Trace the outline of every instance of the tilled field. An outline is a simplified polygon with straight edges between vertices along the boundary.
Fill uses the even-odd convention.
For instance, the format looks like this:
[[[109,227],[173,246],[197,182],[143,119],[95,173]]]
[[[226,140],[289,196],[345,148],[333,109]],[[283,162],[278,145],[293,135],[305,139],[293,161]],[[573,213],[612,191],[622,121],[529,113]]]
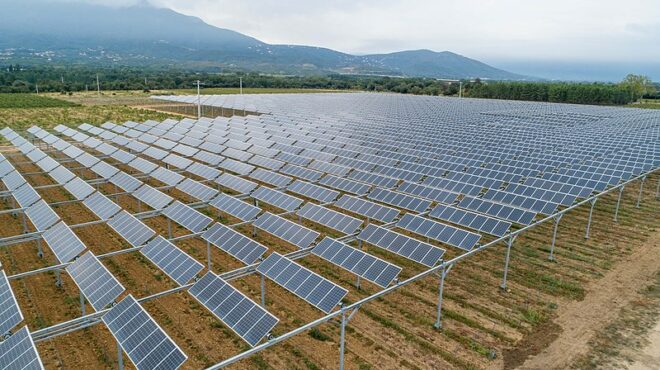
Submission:
[[[516,366],[553,339],[558,331],[551,321],[563,304],[584,298],[584,284],[600,278],[621,259],[639,248],[660,225],[660,202],[654,197],[659,174],[647,178],[640,209],[634,208],[640,184],[626,186],[617,223],[612,222],[616,193],[601,197],[595,207],[590,240],[584,240],[584,234],[589,208],[584,206],[565,215],[560,222],[554,262],[547,260],[553,224],[546,223],[518,236],[512,249],[507,292],[500,289],[505,249],[502,244],[479,253],[457,264],[448,276],[445,284],[442,331],[433,329],[437,299],[438,279],[429,277],[363,306],[346,329],[346,364],[349,369],[394,369],[499,368]],[[183,367],[193,369],[205,367],[248,349],[247,345],[184,291],[148,302],[143,305],[190,358]],[[338,367],[339,324],[332,322],[272,347],[231,367],[240,369],[333,369]],[[62,288],[55,286],[55,273],[44,273],[11,282],[29,329],[33,331],[80,316],[78,289],[64,272]],[[117,349],[113,338],[103,325],[96,326],[38,343],[38,349],[46,368],[117,368]],[[138,298],[175,287],[175,283],[137,251],[101,260],[128,290]],[[273,334],[281,334],[322,316],[321,312],[268,280],[266,285],[267,309],[281,320]],[[44,243],[44,258],[38,258],[35,241],[3,248],[0,259],[8,275],[56,264],[56,259]],[[353,275],[314,256],[308,256],[298,262],[350,290],[345,302],[354,302],[377,291],[377,286],[363,281],[361,290],[354,287],[355,279]],[[73,229],[92,252],[100,254],[124,248],[128,245],[105,224]],[[73,225],[94,220],[95,216],[80,203],[54,208],[66,223]],[[424,270],[419,265],[366,244],[365,250],[403,267],[401,280]],[[256,275],[232,281],[233,285],[257,302],[260,298],[260,280]],[[185,251],[206,265],[206,242],[196,238],[176,242]],[[237,261],[213,247],[212,262],[214,272],[224,272],[243,266]],[[0,237],[21,234],[20,218],[3,213],[0,217]],[[260,231],[256,239],[279,253],[291,252],[296,248]],[[48,203],[72,199],[62,187],[38,191]],[[167,235],[167,220],[159,216],[143,220],[160,235]],[[21,173],[39,171],[35,165],[15,163],[29,161],[25,156],[16,155],[10,158]],[[121,195],[119,203],[131,212],[138,212],[137,203],[130,195]],[[25,176],[32,186],[54,184],[47,176]],[[237,221],[209,208],[207,213],[225,224]],[[107,195],[115,192],[114,185],[101,185],[100,190]],[[184,202],[191,200],[177,191],[169,191],[170,195]],[[188,232],[172,223],[174,236],[183,235]],[[447,259],[457,255],[457,250],[447,247]],[[241,232],[251,233],[253,227],[241,227]],[[82,171],[86,179],[93,178],[90,171]],[[531,350],[527,351],[516,349],[522,343]],[[311,223],[304,223],[321,231],[325,229]],[[132,365],[125,356],[124,362],[129,369]],[[130,174],[129,168],[113,163]]]

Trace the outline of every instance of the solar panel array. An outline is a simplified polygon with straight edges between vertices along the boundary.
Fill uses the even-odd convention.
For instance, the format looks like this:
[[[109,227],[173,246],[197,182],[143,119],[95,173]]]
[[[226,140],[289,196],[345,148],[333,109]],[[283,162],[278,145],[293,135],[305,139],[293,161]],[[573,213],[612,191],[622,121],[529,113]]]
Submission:
[[[349,271],[382,287],[387,287],[397,276],[402,269],[397,266],[380,259],[358,249],[353,248],[339,241],[326,237],[312,250],[312,253],[333,263]]]
[[[189,293],[214,314],[218,318],[250,345],[254,346],[265,336],[269,333],[279,320],[215,274],[210,271],[190,288]]]
[[[87,252],[78,258],[70,265],[66,269],[69,274],[86,298],[95,309],[99,311],[114,301],[125,289],[116,279],[91,252]]]
[[[660,166],[658,117],[631,110],[517,102],[479,101],[372,94],[322,96],[206,96],[206,105],[230,104],[266,114],[255,116],[180,121],[107,123],[100,128],[85,124],[80,126],[87,134],[59,125],[55,130],[76,142],[75,146],[34,126],[28,132],[110,183],[173,220],[244,263],[255,264],[268,249],[230,227],[216,223],[198,211],[110,164],[120,163],[208,205],[303,249],[313,245],[312,253],[384,288],[401,272],[399,267],[327,236],[314,246],[320,234],[284,217],[267,212],[242,200],[249,197],[345,234],[357,233],[365,218],[386,225],[367,224],[356,239],[431,267],[441,259],[445,250],[416,239],[425,237],[465,250],[475,247],[481,236],[462,228],[503,237],[513,224],[525,225],[598,191]],[[190,282],[203,268],[201,264],[155,232],[19,135],[8,129],[0,130],[21,152],[98,216],[135,247],[143,246],[142,253],[181,286]],[[0,157],[0,178],[62,263],[74,260],[71,268],[91,270],[74,278],[96,310],[109,304],[117,297],[112,288],[99,288],[97,275],[117,289],[104,267],[90,251],[76,259],[86,248],[14,168]],[[278,321],[243,296],[238,306],[235,301],[217,302],[239,293],[212,272],[196,283],[201,302],[251,345],[258,343]],[[327,313],[335,307],[347,291],[283,256],[272,252],[256,270]],[[186,357],[158,333],[152,330],[167,350],[158,356],[171,368],[179,367]],[[139,369],[152,360],[151,354],[125,340],[122,346]],[[390,230],[391,226],[411,232],[412,238]],[[245,195],[237,198],[215,188]],[[96,299],[100,291],[114,298]],[[246,177],[280,189],[260,186]],[[192,97],[167,97],[172,100],[186,101]],[[257,316],[269,319],[257,326]],[[309,202],[285,193],[295,193]],[[150,326],[142,316],[140,324]],[[148,350],[162,351],[157,345]]]
[[[39,370],[44,368],[33,340],[26,325],[22,328],[0,343],[0,368],[11,370],[15,369],[34,370]]]
[[[132,295],[129,295],[101,317],[105,324],[137,369],[177,369],[187,360],[187,356],[180,350],[176,344],[157,324]]]
[[[24,319],[23,317],[6,275],[5,274],[4,270],[0,270],[0,335],[3,335],[9,332]]]
[[[275,252],[267,257],[257,268],[258,272],[267,277],[302,299],[326,313],[331,312],[349,291],[333,283],[308,269],[285,257]]]

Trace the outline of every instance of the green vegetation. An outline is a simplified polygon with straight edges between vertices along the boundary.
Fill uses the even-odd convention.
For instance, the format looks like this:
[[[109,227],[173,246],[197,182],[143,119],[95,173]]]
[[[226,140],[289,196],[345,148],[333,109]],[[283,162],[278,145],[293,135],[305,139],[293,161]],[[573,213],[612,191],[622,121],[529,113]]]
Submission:
[[[32,94],[14,94],[2,93],[0,96],[0,109],[17,108],[40,108],[63,107],[75,106],[77,104],[61,100],[43,96]]]
[[[643,76],[628,75],[625,80],[618,84],[602,83],[571,83],[565,82],[549,83],[527,82],[494,82],[484,83],[479,80],[466,84],[465,96],[480,98],[553,102],[584,104],[621,105],[635,102],[644,96],[655,97],[655,88],[647,77]]]

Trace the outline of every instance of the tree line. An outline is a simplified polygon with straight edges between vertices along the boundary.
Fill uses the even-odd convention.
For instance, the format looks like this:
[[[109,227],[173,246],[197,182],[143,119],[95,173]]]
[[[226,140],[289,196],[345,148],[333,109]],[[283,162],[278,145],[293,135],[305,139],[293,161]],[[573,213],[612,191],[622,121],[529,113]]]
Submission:
[[[58,92],[62,93],[97,90],[97,75],[101,90],[147,90],[192,89],[198,79],[205,83],[204,87],[238,88],[240,78],[246,88],[279,88],[353,90],[425,95],[458,95],[460,83],[427,78],[407,78],[372,76],[338,75],[314,76],[280,76],[255,73],[219,73],[188,71],[177,69],[121,67],[112,67],[93,69],[87,66],[48,67],[42,66],[24,66],[13,64],[0,67],[0,93]],[[462,81],[464,97],[484,98],[592,104],[623,105],[643,98],[659,98],[657,90],[645,76],[629,75],[620,83],[518,82],[467,80]]]

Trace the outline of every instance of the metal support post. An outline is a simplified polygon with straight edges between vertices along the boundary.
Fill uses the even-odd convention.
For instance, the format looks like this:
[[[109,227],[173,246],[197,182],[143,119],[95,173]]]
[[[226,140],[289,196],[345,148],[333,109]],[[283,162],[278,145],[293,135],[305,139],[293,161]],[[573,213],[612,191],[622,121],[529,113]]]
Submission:
[[[590,201],[591,205],[589,213],[588,221],[585,234],[585,239],[589,239],[590,228],[592,220],[593,211],[598,198],[594,198],[594,199]]]
[[[85,316],[86,312],[85,301],[85,299],[83,295],[82,290],[79,295],[80,295],[80,299],[81,311],[82,316]]]
[[[117,343],[118,362],[118,369],[120,370],[124,370],[123,357],[123,351],[118,341]]]
[[[655,197],[656,199],[660,199],[660,178],[659,176],[658,181],[656,189]]]
[[[209,241],[206,242],[207,250],[207,267],[210,272],[212,270],[211,253],[211,245]]]
[[[641,181],[640,184],[640,188],[637,201],[636,208],[640,208],[641,198],[642,196],[644,183],[646,179],[646,176],[644,176]]]
[[[23,230],[24,233],[28,233],[28,228],[27,224],[26,215],[24,211],[21,211],[21,219]]]
[[[619,192],[616,205],[614,217],[614,222],[617,222],[618,224],[618,216],[620,204],[623,192],[624,192],[625,185],[623,185],[622,187],[621,185]]]
[[[554,256],[554,252],[556,241],[556,237],[559,223],[563,215],[564,214],[560,214],[553,219],[554,223],[552,240],[551,243],[551,247],[548,259],[551,261],[555,260]]]
[[[501,290],[506,290],[507,284],[507,279],[508,269],[510,257],[511,248],[516,237],[514,236],[509,236],[508,240],[507,241],[507,246],[503,276],[502,282],[500,286]]]
[[[171,239],[172,239],[172,231],[171,222],[170,218],[167,218],[167,222],[168,238]]]
[[[253,227],[252,236],[255,237],[257,236],[257,230],[256,226],[253,225]]]
[[[341,309],[341,323],[340,344],[340,367],[339,365],[340,370],[344,370],[344,365],[345,343],[345,337],[346,317],[346,313],[343,307]]]
[[[260,273],[260,277],[261,283],[260,281],[261,291],[261,305],[265,310],[266,305],[265,300],[265,275],[261,274]]]
[[[440,270],[439,275],[440,279],[439,280],[438,296],[437,311],[436,321],[433,327],[438,330],[442,328],[442,321],[441,323],[442,315],[442,307],[443,299],[444,283],[446,276],[450,271],[454,264],[450,264],[448,268],[444,267]]]
[[[61,273],[61,269],[60,271],[59,269],[55,271],[56,277],[56,285],[57,287],[61,287],[62,286]]]
[[[43,256],[42,241],[42,239],[37,239],[36,244],[37,242],[38,256],[38,257],[42,258]]]
[[[361,280],[359,275],[356,275],[356,287],[359,291],[361,287],[360,286]]]

